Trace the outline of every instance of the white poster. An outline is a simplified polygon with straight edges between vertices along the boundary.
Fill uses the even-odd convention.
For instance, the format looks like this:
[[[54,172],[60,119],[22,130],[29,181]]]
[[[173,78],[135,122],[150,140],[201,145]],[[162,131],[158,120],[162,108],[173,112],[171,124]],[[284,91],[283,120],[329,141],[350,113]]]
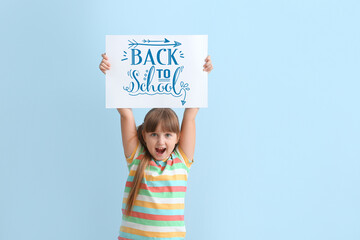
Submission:
[[[112,68],[106,72],[106,108],[143,108],[164,107],[175,108],[198,107],[202,108],[207,107],[208,95],[207,72],[203,71],[203,66],[207,57],[208,41],[207,35],[106,35],[106,53]]]

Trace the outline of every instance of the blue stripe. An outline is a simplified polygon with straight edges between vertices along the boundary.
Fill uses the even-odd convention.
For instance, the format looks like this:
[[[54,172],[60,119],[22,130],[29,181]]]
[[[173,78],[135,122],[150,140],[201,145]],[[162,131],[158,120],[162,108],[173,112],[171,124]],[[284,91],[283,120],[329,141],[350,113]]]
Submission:
[[[170,180],[165,181],[146,181],[146,183],[148,186],[149,187],[158,187],[175,186],[179,186],[186,187],[187,185],[187,181],[181,180]]]
[[[156,209],[143,207],[137,206],[133,206],[133,211],[142,213],[158,215],[184,215],[184,209]],[[125,209],[126,205],[124,202],[122,205],[122,209]]]
[[[140,240],[160,240],[158,239],[165,240],[184,240],[184,238],[162,238],[146,237],[138,235],[130,234],[131,233],[121,232],[120,230],[119,236],[124,238]]]

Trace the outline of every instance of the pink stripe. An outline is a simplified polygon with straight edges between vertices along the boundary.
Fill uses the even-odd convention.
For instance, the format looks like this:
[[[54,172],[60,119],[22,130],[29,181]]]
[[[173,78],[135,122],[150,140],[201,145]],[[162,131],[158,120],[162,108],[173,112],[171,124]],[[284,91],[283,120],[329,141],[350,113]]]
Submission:
[[[162,167],[157,165],[154,161],[151,161],[150,163],[150,167],[151,166],[161,169],[161,171],[163,171]]]
[[[148,214],[144,213],[136,212],[133,211],[130,215],[130,216],[142,219],[154,220],[161,221],[184,221],[184,215],[160,215]],[[126,210],[122,209],[123,214],[125,215],[125,211]]]
[[[172,160],[174,161],[172,162],[177,163],[181,163],[181,160],[178,158],[176,158]]]
[[[119,236],[118,239],[119,240],[131,240],[133,239],[124,238]]]
[[[151,192],[186,192],[186,186],[172,186],[154,187],[148,187],[146,184],[142,183],[141,184],[140,188],[143,189],[147,190]],[[131,188],[133,184],[133,182],[126,181],[126,187],[130,187]]]
[[[173,160],[169,159],[167,161],[167,165],[173,166],[172,165],[177,163],[181,163],[181,160],[178,158],[174,158]],[[154,161],[151,161],[150,164],[152,166],[159,167]],[[142,160],[144,155],[144,154],[140,155],[135,159]]]
[[[184,186],[172,186],[156,187],[148,187],[144,184],[142,184],[141,188],[144,189],[143,187],[143,185],[147,187],[145,189],[147,189],[152,192],[186,192],[186,187]]]
[[[150,165],[161,169],[163,171],[165,167],[166,166],[171,166],[176,163],[181,163],[181,160],[178,158],[176,158],[172,160],[170,159],[168,159],[166,164],[164,167],[160,166],[159,166],[153,161],[150,162]]]

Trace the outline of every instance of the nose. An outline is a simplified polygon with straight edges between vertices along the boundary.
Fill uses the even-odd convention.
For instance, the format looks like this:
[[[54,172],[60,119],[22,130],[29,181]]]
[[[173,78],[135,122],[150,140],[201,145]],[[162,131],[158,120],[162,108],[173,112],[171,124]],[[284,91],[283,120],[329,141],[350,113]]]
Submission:
[[[160,145],[164,144],[165,140],[165,137],[161,135],[159,135],[158,140],[158,144]]]

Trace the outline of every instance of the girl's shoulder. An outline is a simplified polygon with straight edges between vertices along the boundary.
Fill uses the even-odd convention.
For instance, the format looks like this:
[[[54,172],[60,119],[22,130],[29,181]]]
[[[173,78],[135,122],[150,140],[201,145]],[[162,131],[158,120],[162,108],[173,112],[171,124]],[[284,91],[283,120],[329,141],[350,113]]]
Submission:
[[[127,164],[130,165],[133,161],[135,159],[139,159],[139,157],[143,156],[144,152],[144,146],[139,142],[138,142],[136,147],[133,152],[129,157],[126,157]]]
[[[185,164],[188,169],[190,169],[192,164],[193,164],[194,160],[194,159],[189,160],[188,158],[179,145],[178,144],[174,150],[174,153],[175,157],[179,158],[181,161],[182,162]]]

